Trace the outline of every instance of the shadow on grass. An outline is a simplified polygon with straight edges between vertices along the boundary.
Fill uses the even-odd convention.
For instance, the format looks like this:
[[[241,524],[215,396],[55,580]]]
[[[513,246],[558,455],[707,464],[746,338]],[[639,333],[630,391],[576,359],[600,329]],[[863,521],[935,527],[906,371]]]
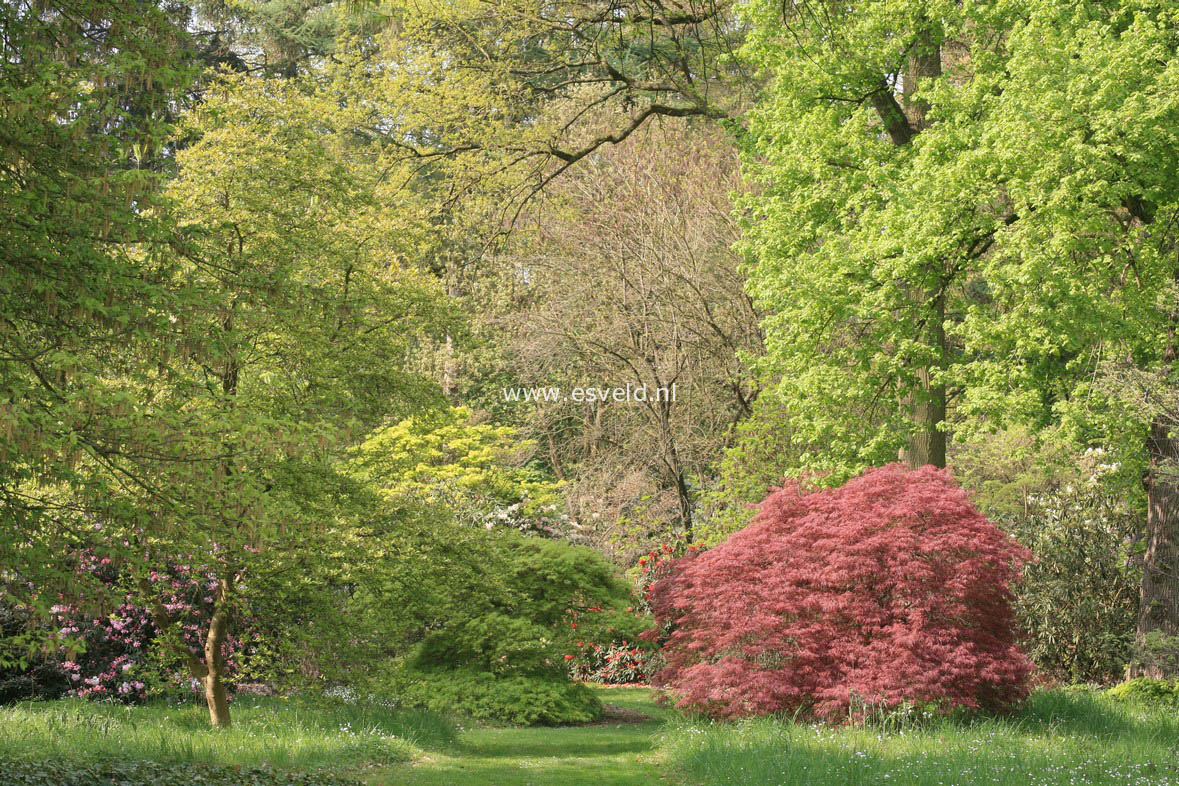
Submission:
[[[585,757],[608,757],[629,754],[642,754],[652,750],[652,740],[645,735],[639,737],[633,732],[621,734],[612,729],[608,731],[597,728],[583,728],[551,728],[540,731],[532,730],[512,730],[492,738],[481,736],[461,742],[455,750],[463,755],[486,758]],[[654,727],[647,725],[646,733],[654,732]]]
[[[583,751],[537,749],[516,751],[511,755],[487,757],[474,752],[423,762],[411,768],[399,768],[371,780],[373,784],[407,786],[568,786],[649,786],[660,782],[660,776],[646,749],[639,753],[612,748]]]
[[[432,752],[417,763],[389,769],[369,777],[369,783],[384,786],[545,786],[649,786],[662,782],[654,753],[658,732],[663,728],[662,711],[654,707],[648,691],[640,688],[601,692],[604,702],[643,712],[652,717],[644,722],[624,722],[582,726],[525,728],[479,726],[462,731],[457,743],[444,752]]]

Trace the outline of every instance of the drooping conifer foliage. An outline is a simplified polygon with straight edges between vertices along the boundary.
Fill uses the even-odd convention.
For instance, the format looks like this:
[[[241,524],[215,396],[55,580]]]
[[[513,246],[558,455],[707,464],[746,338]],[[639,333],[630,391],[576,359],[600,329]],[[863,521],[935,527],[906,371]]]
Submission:
[[[768,495],[753,523],[713,550],[682,559],[650,591],[657,622],[673,629],[663,651],[668,663],[655,680],[681,697],[682,707],[719,717],[785,712],[837,721],[865,705],[893,707],[906,703],[935,703],[942,710],[958,707],[1006,708],[1026,695],[1031,663],[1017,647],[1010,589],[1029,554],[978,512],[948,472],[928,466],[916,471],[896,463],[868,471],[837,489],[812,490],[794,481]]]

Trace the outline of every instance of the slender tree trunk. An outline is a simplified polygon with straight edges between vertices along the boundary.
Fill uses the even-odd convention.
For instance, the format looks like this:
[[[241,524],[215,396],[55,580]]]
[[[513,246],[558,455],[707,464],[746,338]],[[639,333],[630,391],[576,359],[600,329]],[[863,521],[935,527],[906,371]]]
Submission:
[[[664,452],[663,461],[676,492],[679,522],[679,533],[690,540],[693,532],[693,503],[691,491],[687,483],[686,472],[680,457],[671,423],[671,407],[674,401],[663,400],[659,403],[658,410],[660,437]]]
[[[546,429],[546,437],[549,453],[550,461],[554,474],[558,481],[565,481],[566,477],[555,442],[551,428]]]
[[[218,581],[217,604],[207,633],[204,649],[204,660],[200,659],[187,648],[178,637],[172,640],[176,653],[182,657],[192,677],[201,683],[209,709],[211,724],[218,727],[228,727],[231,722],[226,686],[224,682],[225,666],[223,652],[228,630],[228,603],[232,585],[232,580],[223,578]],[[173,632],[177,623],[164,607],[146,580],[140,580],[140,586],[149,602],[151,613],[159,633]]]
[[[228,727],[231,723],[226,687],[224,682],[225,672],[224,646],[226,641],[229,621],[229,607],[233,585],[233,571],[226,566],[222,566],[213,613],[210,620],[204,647],[204,674],[198,676],[202,683],[210,715],[211,724],[215,727]],[[237,388],[240,377],[241,366],[235,353],[230,352],[221,373],[222,390],[231,409],[235,407]],[[229,481],[236,473],[232,457],[235,452],[235,445],[227,442],[224,447],[226,458],[221,463],[227,490]],[[232,336],[234,328],[234,312],[231,308],[224,319],[223,328],[225,335]]]
[[[445,339],[445,345],[443,363],[442,387],[444,396],[450,397],[454,395],[456,389],[455,376],[455,359],[454,338],[448,330]],[[460,293],[458,278],[460,273],[454,254],[448,254],[445,271],[447,296],[452,299],[457,299]]]
[[[675,480],[681,528],[681,532],[686,539],[691,540],[693,531],[692,496],[683,473],[681,470],[676,476]]]
[[[231,720],[226,688],[224,680],[225,674],[224,646],[227,638],[229,617],[228,605],[232,588],[232,579],[225,577],[218,579],[218,593],[215,610],[210,621],[204,648],[205,658],[205,673],[202,682],[209,711],[211,724],[216,727],[229,727]]]

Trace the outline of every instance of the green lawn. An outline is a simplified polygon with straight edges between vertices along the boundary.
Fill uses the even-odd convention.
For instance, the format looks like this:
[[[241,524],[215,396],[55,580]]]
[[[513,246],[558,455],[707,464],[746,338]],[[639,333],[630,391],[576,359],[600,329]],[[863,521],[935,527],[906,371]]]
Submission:
[[[652,716],[650,721],[611,721],[593,725],[559,728],[512,728],[471,725],[461,731],[456,745],[428,753],[424,758],[412,764],[384,768],[366,777],[370,784],[385,786],[445,786],[466,784],[482,786],[632,786],[660,783],[664,768],[656,747],[664,720],[675,713],[654,704],[647,689],[637,688],[599,689],[602,702]]]
[[[296,778],[295,773],[338,773],[374,786],[638,786],[665,782],[693,786],[1061,786],[1179,786],[1179,711],[1120,703],[1094,692],[1042,691],[1011,716],[938,719],[890,732],[877,728],[832,728],[764,718],[725,724],[682,719],[676,712],[655,704],[646,688],[599,689],[603,702],[624,709],[601,724],[559,728],[524,728],[465,723],[456,727],[429,713],[406,712],[377,703],[321,699],[241,699],[234,704],[235,726],[228,730],[208,729],[202,706],[158,704],[135,708],[75,701],[26,703],[0,708],[0,760],[108,763],[141,760],[185,764],[274,765],[282,778]],[[188,771],[177,771],[167,783],[189,784]],[[215,783],[237,785],[233,772]],[[297,783],[320,784],[317,774]],[[155,776],[141,783],[165,783]]]
[[[0,706],[0,760],[117,761],[135,760],[248,766],[263,765],[296,770],[334,769],[411,760],[427,748],[448,744],[456,738],[452,724],[430,713],[395,709],[375,702],[347,702],[336,698],[292,699],[242,697],[232,703],[233,725],[228,729],[211,729],[204,704],[154,703],[139,707],[74,699]]]
[[[881,786],[888,784],[907,786],[1169,786],[1179,783],[1179,711],[1122,704],[1095,693],[1052,691],[1036,693],[1022,709],[1010,716],[933,721],[924,726],[885,733],[873,728],[827,728],[759,718],[735,724],[680,723],[668,732],[662,745],[670,766],[685,774],[687,781],[712,786]]]

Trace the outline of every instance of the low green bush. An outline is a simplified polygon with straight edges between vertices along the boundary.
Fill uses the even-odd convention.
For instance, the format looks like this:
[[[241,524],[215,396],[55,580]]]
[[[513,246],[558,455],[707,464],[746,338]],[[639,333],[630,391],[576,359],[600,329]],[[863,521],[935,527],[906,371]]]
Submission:
[[[65,695],[71,688],[70,682],[58,664],[57,660],[42,650],[30,653],[24,646],[28,635],[40,640],[48,640],[54,630],[43,622],[38,624],[31,612],[0,597],[0,704],[29,699],[53,699]]]
[[[98,786],[107,784],[121,786],[360,786],[359,781],[321,773],[282,772],[268,768],[186,764],[164,764],[146,761],[83,763],[67,761],[0,761],[5,786]]]
[[[436,712],[461,714],[476,719],[502,721],[523,725],[560,725],[592,721],[600,715],[602,708],[600,700],[588,686],[557,677],[512,675],[499,675],[471,668],[413,671],[403,695],[406,700]]]
[[[1133,701],[1151,704],[1169,704],[1179,707],[1179,679],[1172,681],[1147,678],[1137,678],[1121,683],[1106,691],[1106,695],[1111,698],[1123,701]]]
[[[465,666],[485,671],[497,676],[559,676],[563,670],[560,665],[562,658],[551,627],[495,611],[490,611],[484,614],[455,622],[443,629],[428,636],[416,650],[414,660],[415,665],[426,669],[437,666]]]
[[[430,710],[518,724],[553,725],[592,721],[601,713],[601,704],[590,690],[571,679],[569,664],[581,643],[628,634],[636,637],[647,623],[634,615],[636,600],[613,566],[594,550],[560,541],[505,533],[487,533],[477,563],[482,574],[476,587],[460,586],[468,602],[463,607],[450,609],[410,651],[383,676],[380,692]]]
[[[979,511],[1005,528],[1036,556],[1025,568],[1023,580],[1014,589],[1016,611],[1022,633],[1020,642],[1042,676],[1058,683],[1116,684],[1134,654],[1134,631],[1137,623],[1141,559],[1136,553],[1144,511],[1139,488],[1126,486],[1122,477],[1101,451],[1070,448],[1067,436],[1050,431],[1036,435],[1020,427],[991,434],[980,434],[956,447],[951,462],[957,480],[970,491]]]

